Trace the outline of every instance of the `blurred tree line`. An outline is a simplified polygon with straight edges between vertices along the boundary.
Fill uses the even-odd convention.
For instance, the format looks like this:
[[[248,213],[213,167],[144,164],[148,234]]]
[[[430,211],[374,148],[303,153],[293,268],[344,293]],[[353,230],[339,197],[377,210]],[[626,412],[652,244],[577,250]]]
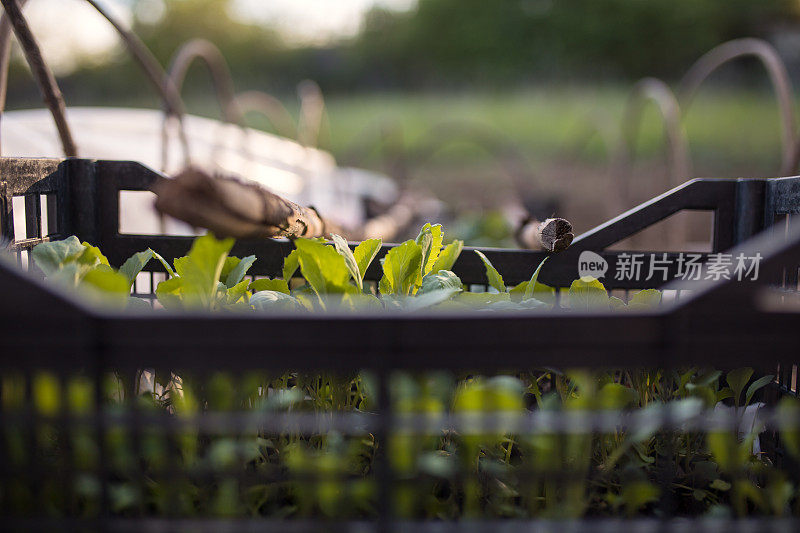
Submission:
[[[166,12],[157,22],[135,21],[135,29],[165,66],[181,43],[196,37],[205,37],[218,45],[228,60],[239,89],[255,88],[287,94],[304,78],[316,79],[326,92],[395,88],[408,89],[474,86],[503,86],[553,80],[626,80],[649,74],[670,78],[681,75],[696,58],[719,43],[741,36],[767,36],[776,29],[798,24],[800,0],[419,0],[418,8],[404,13],[376,7],[366,14],[358,36],[322,47],[290,47],[274,29],[232,18],[229,8],[230,0],[165,0]],[[142,78],[131,61],[120,52],[108,65],[87,65],[62,81],[63,89],[73,104],[142,99]],[[12,75],[9,97],[12,102],[31,98],[27,77]],[[195,66],[186,85],[207,93],[209,88],[198,76],[206,75]]]
[[[670,78],[681,75],[695,59],[716,45],[733,38],[748,36],[766,36],[779,25],[798,21],[798,2],[793,0],[420,0],[417,11],[407,14],[394,13],[383,9],[373,9],[366,18],[361,36],[351,47],[364,72],[381,72],[382,79],[390,84],[439,82],[443,80],[524,81],[559,78],[627,79],[650,75]]]

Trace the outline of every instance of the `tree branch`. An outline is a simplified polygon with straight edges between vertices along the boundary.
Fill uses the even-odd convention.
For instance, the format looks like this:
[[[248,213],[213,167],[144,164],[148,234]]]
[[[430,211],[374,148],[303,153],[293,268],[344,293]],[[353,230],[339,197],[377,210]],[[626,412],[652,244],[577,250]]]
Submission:
[[[169,215],[195,226],[209,229],[219,237],[252,238],[284,237],[288,238],[309,237],[323,237],[339,232],[338,228],[326,222],[314,208],[300,206],[277,195],[259,185],[228,177],[213,177],[198,169],[189,167],[171,179],[161,180],[154,189],[157,196],[155,207],[159,212]]]

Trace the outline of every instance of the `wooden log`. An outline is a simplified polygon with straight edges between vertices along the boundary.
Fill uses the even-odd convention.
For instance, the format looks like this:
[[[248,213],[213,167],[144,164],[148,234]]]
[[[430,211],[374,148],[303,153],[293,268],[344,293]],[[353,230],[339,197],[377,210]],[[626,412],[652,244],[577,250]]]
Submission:
[[[559,252],[564,250],[569,247],[574,237],[572,225],[566,220],[562,218],[549,218],[543,221],[539,221],[530,217],[520,225],[515,233],[515,237],[518,242],[523,248],[534,249],[542,249],[552,252]]]
[[[314,208],[300,206],[277,195],[255,183],[242,181],[235,178],[212,176],[196,168],[189,167],[172,178],[161,180],[154,189],[157,196],[156,208],[159,212],[177,218],[194,226],[208,229],[219,237],[256,238],[287,237],[291,239],[301,237],[328,237],[332,233],[340,233],[339,229],[325,221]]]

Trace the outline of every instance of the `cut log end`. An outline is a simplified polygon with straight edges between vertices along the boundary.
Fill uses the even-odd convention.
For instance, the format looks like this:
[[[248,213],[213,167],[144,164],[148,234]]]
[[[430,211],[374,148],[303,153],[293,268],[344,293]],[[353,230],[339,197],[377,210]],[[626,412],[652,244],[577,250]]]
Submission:
[[[531,219],[524,222],[519,229],[516,234],[519,244],[523,247],[529,249],[542,249],[551,252],[559,252],[568,248],[572,242],[574,237],[573,230],[571,223],[564,219],[560,218],[550,218],[541,222],[537,220]]]
[[[552,218],[546,220],[540,224],[540,230],[542,247],[548,251],[557,252],[563,251],[570,246],[574,237],[572,225],[567,220],[560,218]]]

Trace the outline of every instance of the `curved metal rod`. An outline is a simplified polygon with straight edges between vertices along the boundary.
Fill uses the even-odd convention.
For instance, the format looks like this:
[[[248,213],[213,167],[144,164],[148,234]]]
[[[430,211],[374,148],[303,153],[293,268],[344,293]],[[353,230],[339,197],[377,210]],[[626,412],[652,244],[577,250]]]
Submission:
[[[231,74],[224,57],[218,48],[208,40],[202,39],[193,39],[183,44],[174,55],[167,72],[167,80],[180,95],[189,68],[196,58],[202,60],[208,69],[211,76],[217,99],[220,106],[224,122],[237,125],[244,129],[245,124],[243,115],[237,105],[234,96],[234,88]],[[169,108],[165,108],[162,126],[162,170],[166,169],[169,139],[168,132],[168,126],[173,115]]]
[[[278,135],[288,138],[296,138],[297,134],[297,128],[291,115],[282,103],[275,97],[265,92],[256,90],[252,90],[237,94],[234,98],[235,105],[244,116],[250,113],[258,113],[264,116],[269,122],[275,130]]]
[[[163,103],[173,110],[179,121],[179,133],[184,152],[185,163],[190,164],[190,158],[188,142],[182,122],[182,117],[185,112],[183,102],[174,87],[168,82],[164,70],[146,46],[134,33],[127,29],[112,15],[93,0],[85,0],[93,7],[114,27],[131,55],[138,63],[151,83],[159,94]],[[4,12],[0,18],[0,118],[5,108],[10,54],[10,26]],[[28,0],[18,0],[22,7]]]
[[[233,80],[225,58],[217,47],[209,41],[204,39],[193,39],[183,44],[174,55],[167,72],[167,77],[173,84],[180,95],[188,69],[196,59],[202,60],[208,68],[222,113],[224,121],[234,124],[243,125],[242,115],[235,102]],[[166,112],[171,112],[167,108]]]
[[[164,108],[177,119],[178,132],[183,151],[185,165],[191,165],[191,157],[188,139],[185,130],[183,119],[185,112],[185,107],[177,87],[167,75],[161,65],[152,53],[137,35],[123,26],[117,19],[93,0],[85,0],[92,6],[111,24],[118,33],[129,52],[138,63],[148,79],[160,95]]]
[[[618,176],[616,187],[621,207],[619,213],[630,207],[631,199],[628,185],[632,174],[632,162],[642,116],[646,102],[654,102],[659,110],[668,144],[668,158],[670,170],[666,190],[676,186],[689,177],[691,173],[691,162],[687,139],[682,123],[680,106],[673,92],[663,81],[655,78],[644,78],[636,83],[626,104],[623,117],[621,138],[617,161],[618,171],[613,173]],[[668,240],[672,243],[678,243],[685,233],[684,227],[677,231],[669,233]]]
[[[3,5],[29,65],[38,85],[45,103],[53,116],[65,156],[70,157],[76,157],[78,152],[65,116],[65,107],[64,99],[53,74],[45,62],[40,49],[22,13],[18,0],[2,0]]]
[[[5,11],[0,16],[0,121],[5,110],[9,72],[12,28]],[[24,7],[27,0],[19,0],[20,7]],[[2,138],[0,136],[0,154],[2,154],[2,146],[1,142]]]
[[[298,92],[301,104],[299,113],[297,138],[298,142],[308,147],[317,147],[324,120],[326,119],[326,113],[325,104],[322,92],[318,84],[311,80],[303,80],[298,86]]]
[[[750,56],[756,57],[766,69],[777,98],[781,121],[782,156],[781,175],[792,173],[797,168],[797,163],[792,164],[793,157],[800,157],[800,146],[797,146],[796,129],[793,100],[793,86],[785,65],[775,49],[764,40],[752,38],[744,38],[730,41],[716,47],[697,60],[680,82],[678,95],[685,113],[702,83],[706,81],[711,74],[726,63],[741,57]]]

